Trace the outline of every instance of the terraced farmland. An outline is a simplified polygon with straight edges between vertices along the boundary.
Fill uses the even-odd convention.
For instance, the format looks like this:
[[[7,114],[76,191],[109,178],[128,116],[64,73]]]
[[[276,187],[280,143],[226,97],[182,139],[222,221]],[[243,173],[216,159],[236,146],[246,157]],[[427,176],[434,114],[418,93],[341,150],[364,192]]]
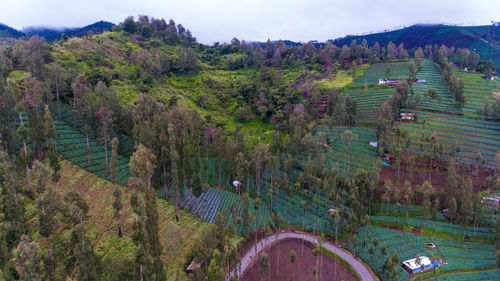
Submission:
[[[423,60],[421,64],[421,69],[416,76],[417,79],[426,79],[426,83],[413,84],[413,88],[415,93],[413,97],[414,101],[415,99],[417,91],[421,97],[421,102],[417,105],[417,109],[456,114],[461,114],[462,112],[454,103],[453,99],[444,80],[443,79],[441,71],[438,65],[429,60]],[[434,100],[424,96],[424,93],[430,89],[432,89],[436,91],[439,97]]]
[[[394,89],[391,88],[387,89],[369,89],[367,94],[365,94],[364,89],[350,89],[345,92],[353,99],[357,100],[358,111],[358,115],[359,121],[364,122],[376,122],[380,109],[381,105],[394,93]]]
[[[312,202],[301,197],[296,194],[290,194],[280,188],[279,194],[274,195],[274,205],[276,210],[283,218],[285,224],[292,225],[296,225],[316,231],[333,234],[335,230],[334,222],[327,213],[328,209],[334,207],[329,201],[327,207],[320,202],[316,203]],[[340,225],[344,224],[343,219],[339,222],[337,231],[340,233],[341,229]],[[305,209],[302,202],[306,202]]]
[[[201,218],[210,223],[214,223],[216,218],[217,214],[221,214],[225,216],[228,223],[232,223],[235,218],[239,216],[243,217],[243,206],[238,194],[227,191],[218,188],[210,187],[197,198],[192,193],[191,189],[186,190],[185,193],[184,200],[180,202],[179,206],[191,212]],[[250,197],[249,204],[249,210],[254,219],[258,217],[258,227],[265,227],[271,223],[270,214],[265,203],[261,201],[256,211],[255,206],[255,200]],[[164,198],[164,193],[162,189],[157,192],[158,197]],[[255,220],[248,228],[254,228],[257,222]],[[172,198],[173,193],[168,195]],[[233,215],[237,212],[238,216]],[[242,227],[239,231],[243,232]]]
[[[113,194],[115,185],[91,173],[64,159],[61,163],[62,168],[60,172],[60,194],[70,191],[78,192],[89,206],[88,217],[85,222],[86,234],[98,255],[106,259],[107,256],[120,255],[133,262],[136,248],[131,238],[135,219],[130,204],[131,189],[122,188],[122,201],[123,207],[120,213],[122,224],[123,237],[118,238],[117,220],[113,215],[114,211],[112,204],[114,199]],[[171,265],[170,278],[174,280],[189,280],[183,268],[186,256],[202,232],[209,228],[210,224],[188,212],[183,210],[179,210],[179,223],[175,219],[175,206],[161,199],[157,199],[160,225],[159,226],[160,241],[166,248],[167,236],[173,229],[180,229],[176,239],[175,252],[168,261],[166,255],[163,260]],[[38,232],[39,225],[38,218],[39,213],[38,201],[30,201],[26,207],[27,214],[30,231],[34,233]],[[70,231],[65,231],[65,225],[59,225],[55,235],[71,235]],[[37,234],[41,244],[45,245],[45,240]],[[53,189],[57,190],[55,183],[50,183]]]
[[[400,258],[400,262],[414,258],[418,255],[427,256],[436,255],[441,257],[447,264],[440,266],[440,272],[444,273],[456,271],[484,271],[482,270],[496,267],[496,260],[494,254],[494,248],[493,244],[489,244],[470,242],[465,242],[422,235],[417,235],[407,232],[402,232],[394,230],[372,226],[360,227],[357,244],[354,248],[351,243],[347,243],[347,248],[357,253],[366,262],[372,266],[383,279],[382,268],[386,258],[382,256],[380,249],[381,245],[386,245],[387,249],[387,255],[391,256],[396,252]],[[408,280],[408,273],[398,266],[399,280]],[[379,240],[379,246],[375,248],[373,256],[369,253],[368,248],[373,247],[373,241],[376,236]],[[433,242],[436,246],[436,250],[430,250],[425,246],[424,242]]]
[[[458,155],[458,159],[463,162],[490,168],[494,168],[494,158],[496,153],[500,148],[500,123],[493,121],[478,120],[441,113],[435,113],[420,111],[413,111],[418,115],[419,122],[397,122],[396,127],[404,131],[408,131],[412,139],[410,148],[410,152],[418,154],[422,153],[420,147],[422,144],[423,150],[431,151],[431,145],[422,140],[422,134],[426,136],[435,132],[438,137],[438,143],[442,143],[444,147],[444,153],[449,153],[455,143],[461,147],[461,151]],[[477,154],[481,152],[481,157],[484,161],[476,161]],[[425,125],[421,122],[425,119]]]
[[[63,121],[56,120],[54,123],[57,133],[57,151],[66,159],[74,163],[90,172],[95,174],[100,177],[111,181],[111,174],[106,175],[105,156],[105,151],[104,146],[96,142],[89,140],[89,149],[87,149],[87,144],[85,135],[76,130],[72,129],[69,124]],[[119,184],[126,184],[130,176],[129,159],[119,155],[118,158]],[[108,147],[108,162],[111,158],[111,149]],[[90,154],[90,162],[89,159],[88,154]]]
[[[332,146],[326,149],[323,153],[325,157],[325,161],[324,166],[329,169],[336,168],[341,176],[347,176],[347,166],[349,166],[349,174],[352,176],[358,168],[369,170],[377,166],[377,152],[376,148],[368,146],[370,141],[378,141],[375,132],[372,128],[356,127],[337,127],[321,125],[317,127],[316,138],[322,133],[332,142]],[[350,156],[350,160],[348,163],[348,153],[340,135],[346,130],[350,130],[353,134],[357,135],[357,141],[351,149]]]
[[[425,225],[425,229],[430,229],[433,231],[445,233],[454,236],[460,237],[464,234],[464,230],[461,225],[453,224],[447,222],[441,221],[426,220]],[[382,222],[388,224],[394,224],[398,225],[405,224],[405,220],[408,225],[420,227],[422,226],[422,218],[410,218],[406,219],[403,217],[379,216],[371,216],[370,219],[373,222]],[[476,227],[476,230],[472,227],[468,226],[465,230],[465,234],[470,237],[477,237],[489,239],[493,239],[495,235],[496,231],[492,228],[486,227]]]
[[[386,63],[377,63],[370,65],[363,75],[356,80],[353,84],[355,86],[369,85],[378,84],[379,79],[387,78],[386,75],[386,69],[390,68],[389,78],[394,80],[399,79],[408,79],[409,75],[409,70],[407,62],[388,62]]]
[[[111,139],[116,136],[119,140],[119,154],[123,156],[130,157],[134,150],[134,143],[133,139],[129,137],[122,134],[115,135],[113,131],[108,131],[109,137]],[[77,117],[76,120],[76,126],[74,126],[74,122],[72,108],[65,104],[61,104],[60,107],[62,121],[66,122],[69,125],[70,129],[75,129],[80,132],[84,134],[84,126]],[[56,109],[57,104],[54,104],[50,107],[55,120],[58,117]],[[102,139],[98,139],[97,142],[102,142]]]
[[[437,277],[437,280],[442,281],[468,281],[472,280],[479,281],[487,281],[496,280],[500,279],[500,272],[497,268],[497,270],[488,270],[471,272],[467,272],[451,273],[443,275]]]
[[[500,91],[500,89],[496,88],[500,86],[500,83],[496,80],[494,81],[482,79],[483,74],[475,74],[467,73],[463,71],[459,70],[455,70],[455,75],[464,81],[464,93],[466,97],[466,102],[463,110],[466,117],[484,117],[484,114],[478,114],[478,110],[484,111],[485,99],[488,98],[491,106],[495,102],[495,98],[492,93],[492,91]]]

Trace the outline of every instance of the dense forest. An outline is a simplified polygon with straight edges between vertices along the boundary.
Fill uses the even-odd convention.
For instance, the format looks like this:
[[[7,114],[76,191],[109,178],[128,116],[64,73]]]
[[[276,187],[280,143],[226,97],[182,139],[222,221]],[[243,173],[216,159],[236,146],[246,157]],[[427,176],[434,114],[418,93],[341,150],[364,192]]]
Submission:
[[[355,245],[362,239],[359,229],[370,224],[370,216],[389,216],[413,219],[412,207],[418,208],[423,227],[444,208],[448,210],[450,223],[464,230],[451,237],[498,246],[500,237],[466,235],[466,228],[483,226],[498,229],[498,222],[482,222],[483,192],[498,192],[500,188],[498,143],[491,159],[478,152],[467,165],[461,157],[460,144],[448,149],[436,132],[422,137],[421,154],[410,149],[412,137],[398,126],[402,112],[425,109],[426,103],[445,104],[463,116],[469,105],[464,79],[458,71],[465,68],[487,78],[494,75],[495,65],[468,49],[431,45],[405,49],[404,44],[368,45],[366,40],[337,48],[333,43],[288,45],[283,41],[255,43],[233,38],[230,43],[200,44],[187,28],[172,21],[139,16],[127,18],[110,32],[82,37],[63,36],[50,44],[38,35],[0,45],[0,280],[186,280],[184,270],[192,260],[200,266],[194,271],[193,280],[221,280],[236,263],[244,246],[289,225],[313,233],[319,232],[332,241]],[[177,226],[193,219],[184,213],[189,200],[193,201],[193,214],[206,205],[200,198],[214,188],[235,195],[235,205],[227,206],[227,212],[215,211],[198,235],[191,237],[190,246],[182,256],[169,241],[187,229]],[[103,194],[81,192],[62,172],[72,169],[70,162],[108,182],[106,202],[110,212],[95,214],[89,205]],[[438,88],[418,89],[419,75],[429,65],[436,65],[449,97],[441,95]],[[500,118],[500,97],[483,101],[473,113],[495,128]],[[381,92],[389,94],[376,108],[369,108],[375,122],[365,120],[365,108],[352,93]],[[382,71],[385,80],[396,84],[356,83],[369,68],[386,63]],[[96,233],[102,232],[92,219],[98,216],[110,218],[113,240],[97,243]],[[383,274],[373,268],[385,280],[398,280],[398,257],[384,264]],[[175,208],[168,234],[163,231],[162,205]],[[298,211],[296,221],[290,220],[281,202],[290,197],[296,198],[291,208]],[[326,151],[337,144],[344,153],[335,154],[336,162],[325,158]],[[368,165],[362,166],[355,163],[365,154],[373,155]],[[383,161],[390,161],[392,179],[385,178]],[[368,146],[368,139],[378,144],[366,153],[359,149],[360,145]],[[325,216],[319,210],[338,209],[334,216]],[[500,250],[491,253],[500,265]],[[388,209],[400,205],[402,213]],[[407,70],[398,73],[400,64],[404,64]],[[435,183],[439,175],[445,180]]]

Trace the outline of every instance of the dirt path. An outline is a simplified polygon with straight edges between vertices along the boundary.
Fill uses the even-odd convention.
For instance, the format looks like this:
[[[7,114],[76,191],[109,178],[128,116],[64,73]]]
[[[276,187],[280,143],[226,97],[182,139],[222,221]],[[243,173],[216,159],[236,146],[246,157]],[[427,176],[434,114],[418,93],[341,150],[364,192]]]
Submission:
[[[239,264],[236,268],[236,273],[239,277],[250,265],[253,257],[257,256],[261,251],[278,240],[289,239],[301,239],[315,245],[318,245],[318,239],[315,237],[309,234],[293,232],[281,232],[276,239],[276,235],[272,235],[264,239],[259,241],[251,247],[247,253],[243,256]],[[349,253],[334,245],[326,241],[322,246],[338,255],[350,264],[358,273],[363,281],[375,281],[377,279],[372,271]],[[235,270],[233,268],[226,277],[226,281],[230,280],[230,277],[235,274]]]

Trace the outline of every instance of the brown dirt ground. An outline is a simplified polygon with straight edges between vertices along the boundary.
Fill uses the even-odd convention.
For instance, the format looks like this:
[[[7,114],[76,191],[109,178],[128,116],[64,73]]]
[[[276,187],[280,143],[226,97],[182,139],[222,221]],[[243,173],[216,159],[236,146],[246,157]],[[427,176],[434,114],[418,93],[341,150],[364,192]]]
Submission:
[[[474,176],[469,172],[462,171],[460,168],[456,171],[463,181],[471,176],[474,191],[476,192],[484,189],[484,179],[493,174],[493,170],[481,168],[477,169],[474,165],[471,169],[477,174]],[[415,164],[415,169],[413,175],[413,180],[412,189],[419,189],[425,181],[429,180],[428,163],[423,161],[420,157],[416,157]],[[433,188],[439,191],[445,187],[446,181],[446,167],[442,167],[439,169],[434,169],[431,173],[431,181]],[[397,169],[393,168],[395,164],[394,158],[389,161],[391,167],[383,166],[380,175],[380,188],[383,188],[385,182],[389,180],[395,181],[397,174]],[[406,164],[402,163],[400,170],[400,187],[402,188],[404,181],[409,179],[408,168]]]
[[[312,245],[305,243],[302,257],[302,244],[300,240],[296,239],[288,239],[280,242],[279,247],[277,242],[270,247],[266,249],[266,253],[270,254],[270,264],[269,271],[266,272],[264,278],[261,279],[259,257],[255,258],[250,266],[245,272],[240,280],[245,281],[254,281],[258,280],[271,281],[290,281],[293,275],[293,280],[306,281],[315,280],[312,271],[313,267],[317,265],[312,253]],[[327,281],[335,280],[354,281],[357,280],[352,272],[341,262],[333,259],[321,253],[318,259],[319,266],[318,275],[318,280]],[[293,266],[290,262],[290,250],[296,251],[296,260]],[[277,257],[278,249],[280,254],[279,263],[279,270],[277,273]],[[336,272],[335,270],[336,263]]]

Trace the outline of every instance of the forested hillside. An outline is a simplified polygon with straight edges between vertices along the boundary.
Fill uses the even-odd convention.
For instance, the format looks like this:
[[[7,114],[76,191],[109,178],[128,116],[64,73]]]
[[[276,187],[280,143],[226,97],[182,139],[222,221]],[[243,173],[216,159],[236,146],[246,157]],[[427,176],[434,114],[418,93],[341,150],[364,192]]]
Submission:
[[[468,49],[426,45],[410,51],[402,44],[370,44],[365,40],[338,47],[330,42],[318,46],[311,42],[292,46],[282,41],[254,44],[233,37],[230,43],[200,44],[187,28],[174,22],[142,16],[127,18],[108,33],[78,37],[63,37],[51,43],[36,35],[0,47],[0,280],[221,280],[237,263],[244,248],[260,237],[288,228],[319,234],[333,243],[341,244],[366,262],[383,281],[414,278],[400,266],[402,259],[429,254],[423,242],[433,238],[441,254],[431,257],[443,263],[442,277],[467,271],[490,276],[498,257],[498,209],[485,203],[483,198],[497,196],[500,189],[500,81],[494,75],[495,66]],[[479,263],[469,264],[464,260],[470,240],[480,249],[473,252]],[[196,267],[190,277],[184,270],[189,264]]]

